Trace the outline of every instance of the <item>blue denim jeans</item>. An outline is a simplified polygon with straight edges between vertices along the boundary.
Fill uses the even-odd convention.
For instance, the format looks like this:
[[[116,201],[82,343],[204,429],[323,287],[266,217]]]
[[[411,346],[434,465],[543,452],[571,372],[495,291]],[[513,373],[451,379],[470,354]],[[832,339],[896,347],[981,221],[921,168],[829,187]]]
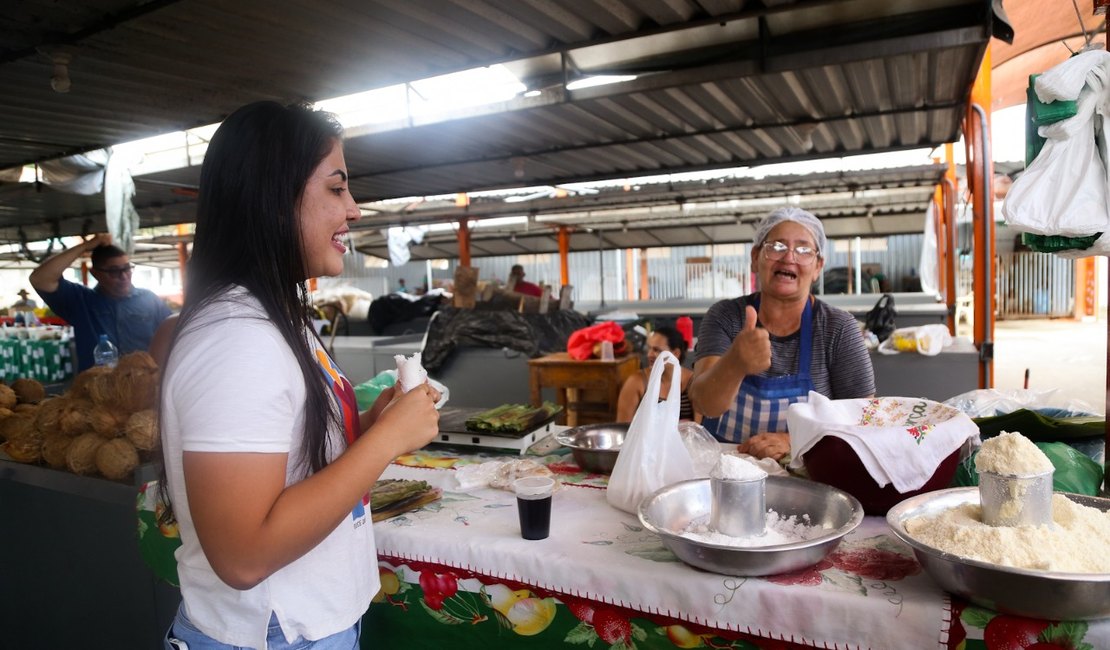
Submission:
[[[272,614],[269,625],[266,650],[358,650],[361,627],[361,619],[351,628],[316,641],[311,641],[299,638],[291,643],[287,642],[274,614]],[[188,618],[183,603],[179,608],[175,618],[165,638],[164,645],[165,650],[241,650],[241,647],[228,645],[212,639],[196,628]]]

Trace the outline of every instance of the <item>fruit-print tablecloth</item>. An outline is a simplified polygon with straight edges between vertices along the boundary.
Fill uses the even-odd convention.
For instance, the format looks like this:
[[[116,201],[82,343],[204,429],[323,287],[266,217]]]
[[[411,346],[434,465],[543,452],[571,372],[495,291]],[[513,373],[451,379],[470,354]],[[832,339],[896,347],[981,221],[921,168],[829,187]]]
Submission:
[[[527,640],[541,645],[586,644],[592,647],[716,647],[947,648],[953,611],[947,598],[922,571],[909,550],[890,536],[882,518],[869,518],[822,563],[800,572],[766,578],[736,578],[700,571],[681,563],[632,516],[609,506],[600,488],[567,484],[554,496],[550,538],[531,542],[520,538],[514,495],[489,488],[457,493],[451,470],[392,466],[386,477],[424,480],[444,489],[442,501],[374,525],[384,587],[370,613],[371,628],[389,638],[416,632],[420,620],[444,634],[451,647]]]
[[[532,457],[550,466],[567,484],[554,496],[551,537],[537,542],[520,539],[514,496],[497,490],[458,491],[452,468],[492,459],[509,460],[514,456],[442,450],[425,450],[400,458],[384,477],[422,479],[444,489],[443,500],[375,525],[382,588],[364,619],[362,648],[532,648],[580,646],[591,649],[734,648],[745,650],[794,650],[802,648],[996,650],[1030,649],[1097,650],[1110,647],[1110,619],[1087,622],[1034,620],[999,614],[942,593],[922,571],[909,550],[890,534],[883,518],[869,517],[824,562],[797,573],[759,578],[736,578],[703,572],[680,563],[652,534],[644,531],[634,517],[609,507],[602,491],[606,477],[581,472],[564,452]],[[138,500],[140,545],[173,532],[152,525],[157,508],[149,489]],[[171,561],[176,537],[150,551]]]

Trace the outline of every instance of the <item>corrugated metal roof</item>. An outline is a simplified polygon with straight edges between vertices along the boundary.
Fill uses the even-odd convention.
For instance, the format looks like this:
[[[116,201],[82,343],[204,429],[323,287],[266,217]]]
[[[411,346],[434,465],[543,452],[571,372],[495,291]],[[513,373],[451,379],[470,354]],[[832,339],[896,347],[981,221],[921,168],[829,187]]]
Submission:
[[[957,139],[966,98],[990,33],[990,3],[985,0],[805,0],[767,5],[741,0],[335,0],[330,2],[243,0],[230,4],[213,0],[27,0],[0,14],[0,169],[217,121],[240,104],[260,98],[317,100],[494,63],[504,63],[540,94],[469,112],[468,117],[351,133],[346,150],[353,194],[359,200],[567,182],[931,146]],[[30,198],[0,191],[0,227],[22,223],[40,235],[76,233],[89,217],[102,229],[103,216]],[[140,179],[136,203],[145,224],[192,220],[188,202],[165,179],[196,179],[196,170],[185,169]],[[602,72],[639,74],[632,82],[568,91],[568,81]],[[54,56],[69,55],[70,92],[51,91]]]
[[[557,227],[570,227],[570,250],[585,250],[717,244],[752,241],[755,223],[774,207],[790,202],[821,217],[829,239],[922,232],[925,211],[946,169],[941,165],[925,165],[905,168],[751,178],[733,178],[644,185],[636,189],[616,187],[590,194],[507,203],[496,199],[474,201],[464,210],[443,201],[404,206],[397,204],[377,206],[382,212],[365,217],[354,226],[355,248],[360,252],[388,259],[388,247],[380,230],[390,225],[432,223],[455,219],[463,215],[471,217],[470,244],[472,257],[558,252]],[[422,243],[409,246],[413,259],[458,258],[459,246],[454,230],[425,233]],[[513,215],[524,217],[508,224],[504,218]]]

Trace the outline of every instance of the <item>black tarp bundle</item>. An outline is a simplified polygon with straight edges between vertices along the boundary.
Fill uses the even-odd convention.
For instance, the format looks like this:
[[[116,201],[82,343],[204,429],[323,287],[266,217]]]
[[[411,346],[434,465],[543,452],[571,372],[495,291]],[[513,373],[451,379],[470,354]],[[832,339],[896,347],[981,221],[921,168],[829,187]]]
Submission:
[[[586,316],[572,310],[559,310],[546,314],[524,313],[508,310],[459,309],[451,307],[442,307],[431,322],[421,360],[424,367],[429,370],[439,368],[452,353],[456,346],[507,348],[521,352],[531,357],[565,350],[567,340],[572,332],[591,323]]]
[[[441,295],[425,295],[416,300],[392,293],[376,298],[370,305],[367,316],[372,333],[376,335],[388,334],[387,329],[392,325],[430,315],[438,309],[442,301]]]

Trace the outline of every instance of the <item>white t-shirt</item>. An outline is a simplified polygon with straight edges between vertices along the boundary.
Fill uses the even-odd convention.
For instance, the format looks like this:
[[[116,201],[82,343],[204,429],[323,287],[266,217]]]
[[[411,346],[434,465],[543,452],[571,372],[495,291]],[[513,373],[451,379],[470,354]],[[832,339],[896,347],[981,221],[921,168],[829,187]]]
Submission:
[[[182,470],[182,452],[255,452],[288,454],[286,486],[298,481],[303,472],[299,465],[305,413],[305,388],[301,370],[290,348],[266,316],[259,302],[244,290],[237,287],[207,308],[182,331],[168,361],[162,399],[164,427],[162,433],[169,486],[183,544],[176,553],[182,595],[190,620],[206,635],[230,645],[265,648],[269,620],[273,611],[288,641],[323,638],[352,626],[363,615],[380,585],[369,507],[360,503],[319,545],[252,588],[241,592],[225,584],[214,573],[199,543],[189,509]],[[345,448],[342,431],[332,430],[332,458]],[[323,372],[333,380],[340,376],[333,364]]]

